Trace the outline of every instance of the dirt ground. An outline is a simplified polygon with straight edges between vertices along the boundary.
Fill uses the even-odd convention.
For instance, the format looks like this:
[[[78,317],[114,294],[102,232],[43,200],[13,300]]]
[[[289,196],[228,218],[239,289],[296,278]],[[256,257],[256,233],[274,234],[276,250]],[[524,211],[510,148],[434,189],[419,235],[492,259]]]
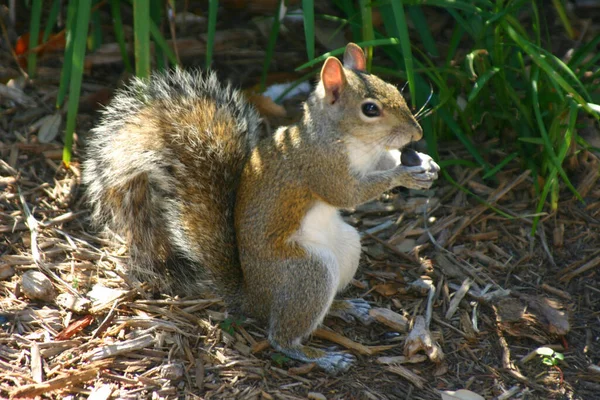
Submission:
[[[184,298],[155,293],[149,284],[131,281],[124,270],[127,250],[121,239],[92,229],[81,180],[80,157],[86,134],[98,118],[97,104],[106,102],[125,77],[116,49],[107,47],[103,56],[89,56],[78,120],[75,158],[69,170],[61,165],[62,144],[59,138],[40,141],[40,136],[50,134],[60,71],[60,52],[47,54],[41,59],[38,78],[23,84],[11,53],[0,47],[0,74],[2,85],[12,78],[24,97],[0,99],[0,397],[96,399],[118,398],[295,399],[440,399],[439,391],[467,389],[488,399],[600,399],[600,195],[598,155],[583,150],[569,160],[570,175],[585,203],[575,200],[567,189],[562,191],[556,213],[545,207],[534,237],[530,233],[537,206],[533,179],[516,160],[502,170],[495,182],[481,181],[479,171],[455,165],[447,171],[460,185],[478,195],[478,200],[441,178],[429,192],[398,189],[343,215],[362,232],[363,256],[360,270],[344,298],[362,298],[370,303],[379,322],[366,326],[330,317],[309,341],[315,347],[352,350],[359,362],[345,374],[332,378],[313,366],[289,360],[269,347],[263,325],[228,314],[217,294],[207,293],[203,298]],[[246,87],[254,85],[260,76],[265,44],[256,25],[236,25],[236,29],[220,29],[214,66],[220,75]],[[301,36],[283,33],[273,70],[292,71],[305,58]],[[459,142],[440,143],[440,159],[470,158]],[[188,40],[186,64],[204,56],[193,29],[182,40]],[[296,103],[289,103],[284,117],[276,117],[268,107],[262,109],[271,126],[296,117]],[[284,72],[271,75],[272,80],[294,79],[297,75]],[[41,270],[50,280],[47,287],[34,273]],[[549,347],[556,353],[540,356],[535,350]],[[478,146],[497,149],[495,141],[482,141]],[[488,157],[501,159],[507,155],[495,149]],[[32,300],[32,290],[41,288],[40,299]]]

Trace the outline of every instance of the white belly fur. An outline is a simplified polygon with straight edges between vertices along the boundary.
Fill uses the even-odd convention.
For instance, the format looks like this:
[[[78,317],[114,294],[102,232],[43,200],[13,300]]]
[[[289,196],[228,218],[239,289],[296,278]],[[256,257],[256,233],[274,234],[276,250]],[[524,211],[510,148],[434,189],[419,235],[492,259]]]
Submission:
[[[344,222],[336,208],[319,201],[309,210],[302,221],[300,228],[291,238],[314,256],[320,258],[328,268],[335,283],[337,279],[337,292],[343,290],[351,281],[358,267],[361,251],[359,234],[356,229]]]

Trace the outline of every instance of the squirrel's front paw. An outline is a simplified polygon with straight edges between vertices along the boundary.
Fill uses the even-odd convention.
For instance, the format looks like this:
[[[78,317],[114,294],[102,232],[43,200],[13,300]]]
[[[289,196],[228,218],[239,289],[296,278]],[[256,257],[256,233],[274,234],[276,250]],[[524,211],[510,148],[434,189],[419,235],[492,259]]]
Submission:
[[[434,180],[438,179],[439,166],[431,157],[423,153],[415,152],[410,156],[416,160],[417,156],[419,162],[411,162],[411,166],[403,165],[398,166],[399,177],[396,181],[399,186],[415,189],[427,189],[431,187]]]

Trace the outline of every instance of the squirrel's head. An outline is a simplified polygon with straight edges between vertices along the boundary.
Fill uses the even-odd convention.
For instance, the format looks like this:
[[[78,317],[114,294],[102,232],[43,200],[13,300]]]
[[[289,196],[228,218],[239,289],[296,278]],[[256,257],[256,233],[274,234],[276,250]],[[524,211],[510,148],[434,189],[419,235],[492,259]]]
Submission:
[[[399,90],[394,86],[373,75],[366,72],[366,56],[359,46],[350,42],[346,47],[343,59],[343,65],[336,57],[329,57],[325,62],[321,71],[321,80],[316,89],[314,101],[318,102],[322,113],[346,136],[352,137],[366,143],[391,148],[400,148],[413,141],[419,140],[422,136],[422,129],[412,114]]]

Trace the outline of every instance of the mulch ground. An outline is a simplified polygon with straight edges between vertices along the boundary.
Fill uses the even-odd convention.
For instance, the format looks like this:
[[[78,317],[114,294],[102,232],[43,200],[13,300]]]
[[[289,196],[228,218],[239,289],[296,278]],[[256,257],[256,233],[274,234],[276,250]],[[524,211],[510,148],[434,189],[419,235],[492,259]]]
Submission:
[[[585,202],[577,201],[567,189],[562,191],[556,211],[546,207],[538,214],[533,177],[516,162],[505,167],[494,182],[480,180],[480,171],[455,165],[446,171],[460,185],[456,186],[441,178],[431,191],[419,192],[398,189],[343,215],[362,232],[363,256],[360,269],[345,298],[362,298],[371,303],[377,322],[367,326],[330,317],[309,341],[315,347],[345,349],[357,355],[358,362],[349,372],[332,378],[313,366],[289,360],[269,347],[264,326],[250,320],[228,315],[218,295],[211,292],[200,298],[184,298],[157,293],[146,283],[131,281],[124,268],[128,250],[120,238],[92,229],[83,191],[78,146],[70,170],[60,164],[62,144],[55,138],[44,144],[39,141],[44,116],[53,115],[60,64],[58,55],[49,55],[40,65],[40,78],[17,87],[21,94],[0,100],[0,397],[91,398],[322,399],[440,399],[439,391],[467,389],[489,399],[600,399],[600,245],[600,214],[599,155],[582,150],[569,160],[569,175]],[[223,31],[222,47],[217,49],[216,68],[236,81],[256,82],[265,50],[241,41],[258,36],[257,29]],[[77,131],[83,137],[96,120],[95,104],[108,98],[120,79],[121,66],[92,60],[85,84]],[[292,44],[276,57],[277,70],[289,70],[302,62],[303,46],[285,36]],[[470,158],[459,143],[440,144],[440,159]],[[563,361],[539,355],[535,350],[546,347],[564,356]],[[17,67],[2,67],[0,76],[20,77]],[[1,49],[1,65],[14,65],[11,54]],[[534,216],[541,215],[535,234],[531,234]],[[203,48],[189,47],[193,57],[202,54]],[[495,149],[495,142],[481,142],[481,148]],[[505,157],[498,151],[491,151],[489,157]],[[464,187],[477,196],[466,195]]]

